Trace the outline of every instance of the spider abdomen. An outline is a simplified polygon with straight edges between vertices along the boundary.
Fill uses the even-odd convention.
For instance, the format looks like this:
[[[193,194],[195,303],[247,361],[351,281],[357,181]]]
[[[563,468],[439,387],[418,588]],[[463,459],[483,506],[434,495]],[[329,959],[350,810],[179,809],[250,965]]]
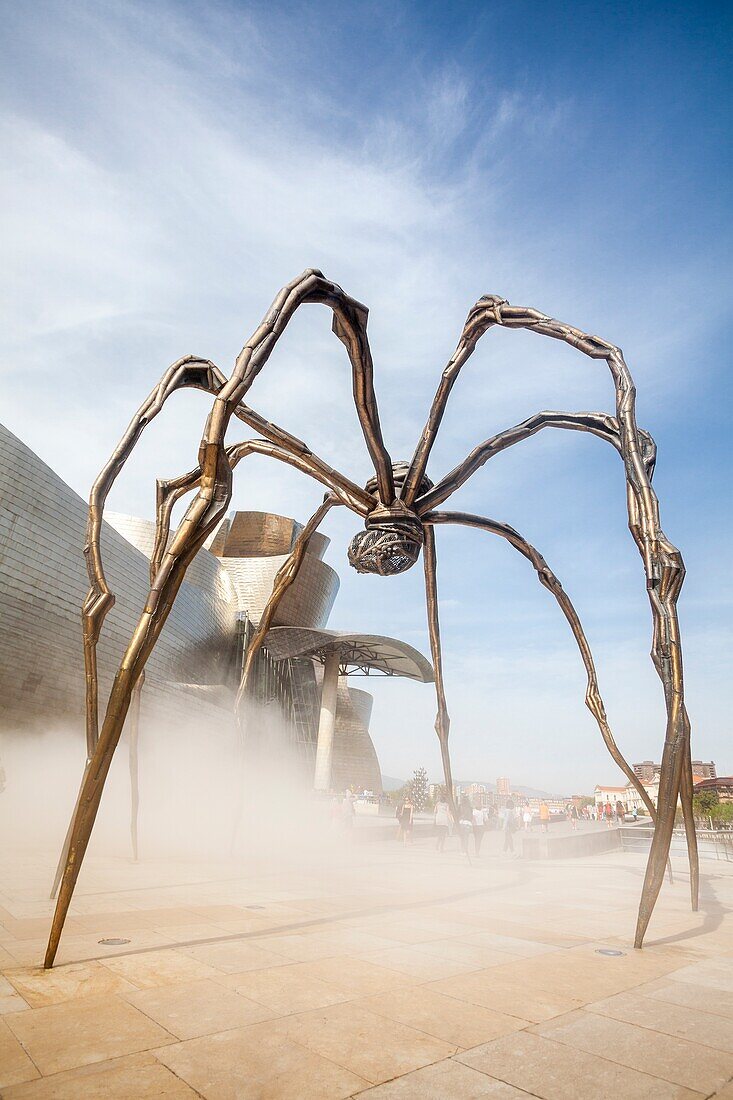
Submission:
[[[422,530],[419,524],[400,524],[387,521],[370,527],[356,534],[349,545],[348,558],[350,565],[359,572],[387,576],[403,573],[414,565],[419,557],[423,542]]]

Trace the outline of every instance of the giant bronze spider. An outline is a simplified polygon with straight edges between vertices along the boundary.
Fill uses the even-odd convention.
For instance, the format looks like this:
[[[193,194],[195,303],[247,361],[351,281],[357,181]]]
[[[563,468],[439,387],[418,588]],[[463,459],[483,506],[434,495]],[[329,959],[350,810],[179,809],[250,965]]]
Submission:
[[[424,428],[410,463],[393,463],[383,441],[374,389],[372,359],[366,332],[367,309],[316,270],[308,270],[280,291],[262,322],[243,348],[228,379],[211,362],[190,355],[171,365],[138,411],[91,491],[85,553],[91,585],[82,612],[86,676],[87,763],[62,858],[64,869],[44,965],[52,967],[69,904],[95,819],[109,767],[131,705],[135,704],[146,662],[160,634],[190,562],[225,515],[231,499],[233,469],[248,454],[267,455],[292,466],[325,485],[329,491],[296,540],[292,552],[280,570],[246,658],[237,701],[238,714],[254,656],[265,640],[280,598],[296,577],[310,538],[331,508],[344,504],[364,520],[364,529],[353,538],[347,554],[356,571],[390,576],[412,568],[423,551],[429,630],[437,697],[436,725],[449,798],[453,790],[448,746],[449,720],[444,689],[437,604],[435,526],[448,523],[477,528],[505,539],[532,563],[541,583],[553,594],[570,625],[587,671],[586,703],[612,756],[642,797],[655,824],[638,914],[635,947],[640,947],[664,877],[679,794],[686,826],[693,910],[698,902],[697,850],[693,817],[689,719],[684,705],[681,649],[676,604],[685,573],[682,558],[660,527],[658,501],[651,484],[657,450],[651,437],[635,424],[635,385],[619,348],[532,309],[512,305],[497,296],[482,297],[470,311],[456,349],[443,372]],[[611,444],[621,456],[625,470],[630,530],[642,557],[653,620],[652,659],[663,686],[667,718],[657,809],[619,750],[609,727],[589,646],[572,603],[540,553],[510,526],[481,516],[437,509],[478,469],[498,453],[545,428],[587,431]],[[434,484],[426,476],[427,463],[453,386],[481,336],[494,326],[526,330],[567,343],[592,359],[606,360],[615,386],[616,414],[580,412],[540,412],[478,445],[457,467]],[[151,586],[148,600],[114,679],[100,732],[95,647],[105,618],[115,599],[106,582],[100,550],[100,533],[105,499],[143,430],[175,391],[185,386],[203,390],[215,398],[201,438],[196,469],[174,480],[157,482],[157,536],[151,562]],[[333,311],[333,331],[346,347],[351,365],[355,406],[376,476],[361,488],[315,455],[305,443],[260,416],[243,401],[297,308],[306,303],[323,303]],[[223,442],[232,417],[236,417],[262,436],[229,446]],[[178,498],[195,489],[195,495],[171,538],[171,510]]]

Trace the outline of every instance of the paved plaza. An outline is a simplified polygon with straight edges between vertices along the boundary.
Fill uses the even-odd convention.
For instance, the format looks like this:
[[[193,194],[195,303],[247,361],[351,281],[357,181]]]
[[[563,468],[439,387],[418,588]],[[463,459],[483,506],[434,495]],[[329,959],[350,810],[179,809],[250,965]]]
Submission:
[[[0,1094],[4,1100],[27,1098],[210,1098],[214,1100],[367,1097],[374,1100],[540,1097],[549,1099],[733,1097],[733,863],[704,862],[702,912],[689,913],[687,875],[678,861],[675,886],[665,885],[643,953],[632,951],[631,940],[644,865],[641,856],[618,852],[566,861],[530,861],[502,857],[495,842],[470,866],[453,841],[441,856],[427,838],[408,848],[381,840],[357,844],[331,842],[319,851],[250,855],[244,863],[113,859],[91,852],[83,869],[54,971],[40,970],[52,907],[46,896],[55,865],[52,852],[0,855]],[[105,938],[130,941],[105,946]]]

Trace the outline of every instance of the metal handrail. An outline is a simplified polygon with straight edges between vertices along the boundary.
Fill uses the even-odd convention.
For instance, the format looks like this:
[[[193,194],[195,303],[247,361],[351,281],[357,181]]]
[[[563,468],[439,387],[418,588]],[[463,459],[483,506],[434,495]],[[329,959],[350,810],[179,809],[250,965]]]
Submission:
[[[700,858],[722,860],[733,863],[733,830],[724,830],[696,828]],[[618,830],[623,850],[634,851],[647,851],[654,833],[654,825],[644,825],[620,826]],[[684,828],[676,827],[672,836],[671,853],[687,853],[687,846]]]

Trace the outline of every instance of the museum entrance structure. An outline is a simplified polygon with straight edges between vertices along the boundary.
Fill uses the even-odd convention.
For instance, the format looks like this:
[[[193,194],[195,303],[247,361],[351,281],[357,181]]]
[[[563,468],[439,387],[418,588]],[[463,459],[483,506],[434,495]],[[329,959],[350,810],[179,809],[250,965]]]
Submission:
[[[291,627],[275,627],[270,630],[265,639],[268,655],[277,661],[304,659],[316,660],[322,666],[321,695],[313,785],[318,793],[349,787],[350,762],[357,761],[360,774],[368,775],[367,757],[373,756],[373,781],[363,784],[366,788],[381,793],[381,781],[371,740],[367,747],[361,730],[369,725],[363,721],[365,704],[371,711],[371,698],[364,692],[359,692],[359,705],[355,705],[355,690],[347,685],[349,675],[404,677],[424,683],[434,682],[433,667],[421,653],[406,643],[384,636]],[[355,713],[348,720],[345,715],[349,705]]]
[[[211,361],[189,355],[173,364],[145,400],[92,488],[85,551],[91,587],[83,608],[89,762],[71,825],[68,853],[44,964],[51,967],[102,795],[105,780],[141,675],[161,633],[191,561],[224,516],[231,500],[234,468],[250,454],[265,455],[294,467],[325,486],[328,493],[298,536],[288,558],[279,571],[244,666],[237,702],[245,699],[250,670],[279,605],[302,566],[310,541],[332,508],[344,505],[363,520],[365,529],[354,536],[348,549],[349,562],[359,571],[390,577],[412,567],[423,552],[429,628],[438,704],[436,724],[449,798],[453,788],[448,744],[449,720],[443,681],[437,596],[435,527],[446,523],[475,528],[501,537],[528,559],[565,614],[580,650],[588,678],[586,700],[611,755],[637,789],[642,785],[618,748],[609,727],[589,646],[575,609],[558,580],[538,551],[510,526],[486,517],[438,508],[491,457],[547,428],[588,432],[614,447],[621,456],[626,480],[629,528],[641,555],[652,616],[652,659],[662,684],[666,713],[658,808],[650,807],[655,826],[640,902],[634,945],[640,948],[664,877],[679,795],[687,831],[692,907],[698,904],[698,868],[692,804],[690,725],[685,705],[677,602],[684,577],[683,558],[661,528],[658,500],[651,484],[657,454],[653,439],[636,425],[635,384],[620,349],[596,336],[494,295],[484,296],[471,308],[454,352],[443,371],[424,427],[410,463],[393,463],[385,445],[380,424],[367,331],[367,309],[313,268],[284,286],[238,356],[228,379]],[[540,412],[477,445],[461,464],[433,485],[426,467],[454,384],[481,337],[495,327],[523,330],[564,342],[592,360],[606,362],[615,390],[615,415],[601,412]],[[104,620],[115,599],[105,575],[99,537],[106,496],[146,426],[160,412],[169,397],[184,386],[206,391],[214,400],[199,444],[197,465],[176,479],[158,482],[156,539],[151,559],[149,596],[116,674],[100,730],[95,652]],[[355,407],[375,475],[363,488],[316,456],[306,443],[262,417],[244,402],[296,310],[309,303],[325,304],[333,313],[333,330],[346,348],[350,360]],[[228,445],[224,438],[233,419],[239,419],[262,437]],[[195,493],[171,538],[171,513],[177,499]]]

